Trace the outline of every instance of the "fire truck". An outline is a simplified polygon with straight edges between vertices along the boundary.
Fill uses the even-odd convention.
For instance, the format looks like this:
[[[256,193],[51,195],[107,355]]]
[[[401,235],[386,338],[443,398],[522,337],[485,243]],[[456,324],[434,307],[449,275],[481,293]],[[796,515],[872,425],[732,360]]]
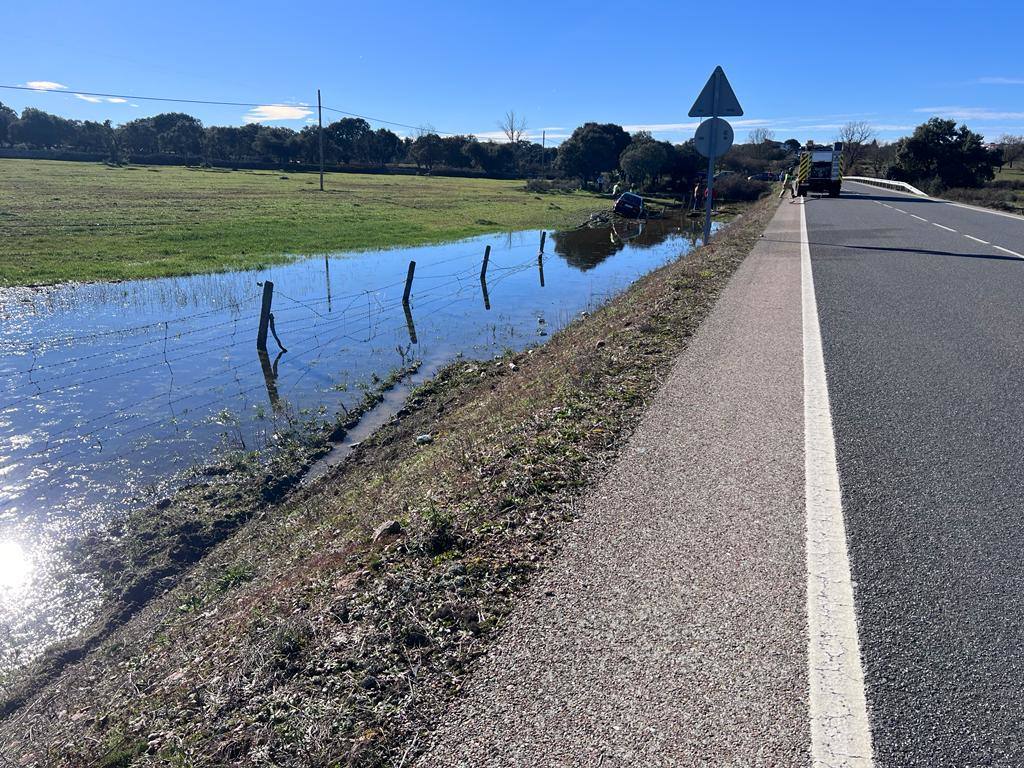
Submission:
[[[843,168],[843,142],[835,142],[831,147],[817,145],[809,141],[800,154],[797,178],[797,196],[805,197],[808,192],[826,194],[831,197],[838,197],[841,191]]]

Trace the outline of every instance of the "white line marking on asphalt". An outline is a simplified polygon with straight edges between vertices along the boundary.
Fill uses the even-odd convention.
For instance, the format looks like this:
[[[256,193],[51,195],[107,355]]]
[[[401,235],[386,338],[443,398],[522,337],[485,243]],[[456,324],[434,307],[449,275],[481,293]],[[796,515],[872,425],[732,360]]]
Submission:
[[[1018,258],[1024,259],[1024,255],[1003,247],[994,244],[994,248],[1009,254]]]
[[[891,209],[893,206],[887,203],[881,203],[883,206]]]
[[[945,203],[945,204],[974,211],[991,214],[1008,218],[1014,219],[1018,221],[1024,220],[1022,216],[1005,212],[984,208],[977,206],[969,205],[939,199],[940,201]]]
[[[894,210],[898,211],[898,212],[906,214],[908,212],[904,210],[894,207]]]
[[[973,236],[964,234],[966,235],[963,236],[979,243],[989,245],[990,243],[989,242]]]
[[[932,222],[934,226],[935,226],[950,232],[956,232],[958,231],[954,229],[944,225],[933,222]]]
[[[928,220],[922,217],[912,214],[910,214],[912,217],[928,224]]]
[[[849,563],[827,383],[810,256],[805,208],[801,205],[801,281],[803,325],[806,517],[807,521],[807,583],[809,698],[812,765],[816,768],[870,768],[874,765]]]

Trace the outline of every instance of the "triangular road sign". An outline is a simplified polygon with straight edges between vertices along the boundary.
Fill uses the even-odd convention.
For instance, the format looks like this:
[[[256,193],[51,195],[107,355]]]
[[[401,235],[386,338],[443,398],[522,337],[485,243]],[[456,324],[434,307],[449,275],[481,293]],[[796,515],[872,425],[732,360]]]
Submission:
[[[736,116],[743,116],[743,111],[728,80],[721,66],[717,66],[688,113],[689,117]],[[717,87],[717,109],[715,104],[716,85]]]

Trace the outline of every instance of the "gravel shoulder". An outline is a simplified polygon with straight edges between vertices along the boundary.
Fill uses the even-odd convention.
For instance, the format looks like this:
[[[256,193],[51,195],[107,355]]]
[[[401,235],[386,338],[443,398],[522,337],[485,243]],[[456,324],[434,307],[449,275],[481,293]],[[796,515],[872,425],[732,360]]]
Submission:
[[[799,765],[808,763],[801,318],[798,207],[783,205],[669,375],[615,465],[586,498],[559,554],[510,616],[500,639],[466,683],[462,697],[437,730],[419,766],[564,766]]]

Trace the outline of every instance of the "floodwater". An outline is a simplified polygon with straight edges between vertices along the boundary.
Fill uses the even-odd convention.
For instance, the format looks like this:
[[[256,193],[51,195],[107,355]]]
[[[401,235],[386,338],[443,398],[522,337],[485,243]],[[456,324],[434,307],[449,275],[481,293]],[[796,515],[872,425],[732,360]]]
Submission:
[[[689,219],[665,219],[549,234],[543,260],[538,264],[539,230],[486,236],[443,245],[312,257],[268,269],[179,278],[64,286],[43,290],[0,288],[0,673],[23,663],[47,644],[74,634],[90,619],[101,597],[98,588],[73,572],[66,543],[109,524],[131,507],[161,498],[222,449],[259,450],[271,445],[282,418],[330,416],[361,401],[365,387],[410,360],[422,360],[424,376],[457,356],[484,357],[537,344],[585,310],[593,309],[646,273],[692,249],[701,235]],[[255,345],[263,280],[274,282],[273,314],[285,353],[270,339],[268,356],[258,355]],[[408,316],[401,302],[409,260],[416,262]],[[480,269],[485,245],[491,246],[485,291],[480,283]]]

